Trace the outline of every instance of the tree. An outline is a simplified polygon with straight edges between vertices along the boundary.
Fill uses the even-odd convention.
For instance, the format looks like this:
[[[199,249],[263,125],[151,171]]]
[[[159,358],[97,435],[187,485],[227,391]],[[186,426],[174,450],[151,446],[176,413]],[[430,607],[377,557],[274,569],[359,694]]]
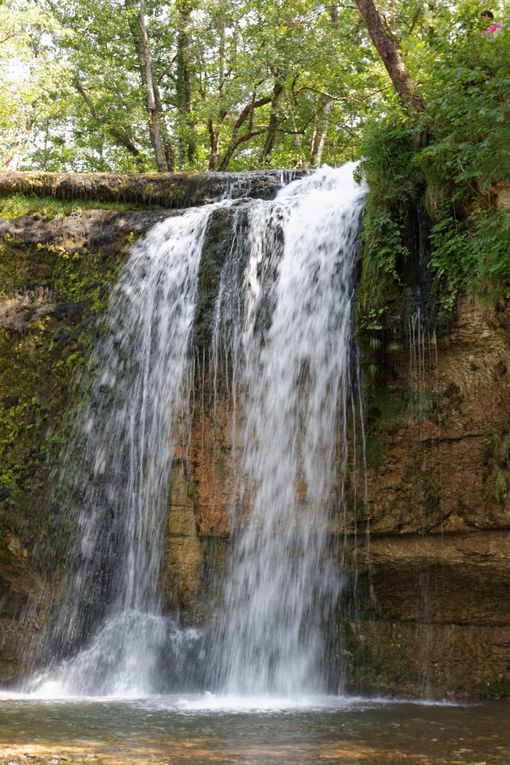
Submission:
[[[173,158],[168,141],[164,139],[164,125],[163,106],[155,74],[153,56],[148,36],[145,12],[145,0],[125,0],[125,6],[139,64],[141,82],[145,94],[149,119],[149,130],[150,138],[158,171],[163,172],[173,169]]]
[[[37,128],[54,112],[56,101],[62,97],[66,73],[66,67],[56,59],[50,36],[56,29],[56,22],[50,15],[22,0],[8,0],[0,5],[0,69],[2,75],[0,79],[0,166],[13,170],[21,167]]]
[[[182,165],[186,159],[191,163],[194,158],[196,146],[195,146],[193,118],[193,86],[191,66],[191,47],[192,43],[190,34],[192,6],[188,0],[180,0],[177,6],[178,16],[178,26],[176,60],[176,103],[181,122],[181,135],[179,141],[179,157]]]
[[[1,140],[13,150],[20,167],[28,156],[35,168],[93,170],[238,170],[257,167],[317,166],[324,161],[335,164],[356,155],[367,119],[389,112],[397,94],[410,116],[422,112],[426,81],[432,74],[445,34],[449,40],[476,0],[439,4],[422,0],[375,0],[356,0],[354,15],[350,0],[321,5],[308,0],[66,0],[7,0],[7,5],[17,10],[18,23],[28,23],[29,9],[54,20],[54,26],[40,37],[45,56],[37,53],[38,64],[47,61],[46,83],[38,89],[46,106],[36,114],[26,99],[21,110],[14,87],[6,96],[4,113],[10,115]]]
[[[391,31],[385,26],[379,13],[372,0],[356,0],[356,4],[369,34],[384,64],[397,93],[405,108],[412,112],[422,112],[426,106],[417,91],[416,85],[407,72],[398,50],[397,43]]]

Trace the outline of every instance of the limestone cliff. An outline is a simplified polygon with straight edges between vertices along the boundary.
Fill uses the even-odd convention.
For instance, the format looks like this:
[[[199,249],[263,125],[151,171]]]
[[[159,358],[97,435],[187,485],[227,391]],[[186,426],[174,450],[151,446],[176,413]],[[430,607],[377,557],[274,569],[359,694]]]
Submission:
[[[410,335],[393,338],[383,351],[384,367],[368,410],[367,451],[367,502],[358,500],[356,525],[351,509],[346,518],[340,513],[336,533],[346,534],[351,554],[346,567],[357,570],[357,604],[346,601],[332,633],[332,653],[340,648],[339,665],[348,664],[348,686],[354,689],[414,694],[507,695],[510,690],[510,592],[507,585],[510,568],[510,440],[507,421],[510,408],[510,337],[505,314],[482,309],[475,301],[463,299],[451,327],[438,335],[424,331],[419,341]],[[181,521],[170,521],[168,542],[171,603],[192,614],[203,611],[202,593],[207,590],[207,572],[221,567],[228,536],[229,505],[235,480],[232,468],[237,446],[232,444],[229,402],[219,397],[212,411],[208,408],[196,414],[190,451],[179,467],[174,489]],[[357,529],[357,543],[354,552],[354,525]],[[185,556],[176,556],[176,550],[187,550]]]
[[[370,512],[370,541],[369,556],[375,601],[352,631],[355,671],[373,687],[435,692],[507,694],[510,690],[510,592],[507,584],[510,571],[510,474],[509,470],[510,340],[507,312],[481,308],[475,300],[462,299],[450,327],[437,334],[425,330],[418,338],[416,331],[388,342],[384,351],[385,367],[369,410],[368,469],[368,496]]]

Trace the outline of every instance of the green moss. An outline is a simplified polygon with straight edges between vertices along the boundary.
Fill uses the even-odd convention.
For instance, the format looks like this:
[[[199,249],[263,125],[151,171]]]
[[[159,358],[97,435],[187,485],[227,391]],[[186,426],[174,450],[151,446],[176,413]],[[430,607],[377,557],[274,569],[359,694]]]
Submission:
[[[495,467],[494,489],[490,499],[499,502],[504,502],[506,499],[510,490],[510,425],[507,425],[503,432],[493,437],[488,445],[490,458],[490,452],[492,452],[492,460]]]
[[[58,291],[59,297],[62,301],[78,302],[86,300],[93,309],[99,310],[103,308],[111,287],[116,280],[119,268],[133,240],[132,234],[120,238],[115,247],[110,246],[107,256],[101,249],[92,250],[82,247],[73,251],[61,245],[45,244],[28,245],[6,237],[0,241],[0,296],[7,297],[19,290],[39,286],[50,286]]]
[[[493,696],[497,696],[499,698],[510,698],[510,682],[504,681],[500,681],[491,684],[484,690],[486,694]]]
[[[90,348],[98,332],[98,318],[105,310],[111,289],[132,241],[132,234],[108,243],[108,249],[87,250],[83,248],[71,253],[62,247],[53,245],[27,245],[7,239],[0,241],[0,281],[3,295],[8,297],[18,291],[44,286],[56,294],[57,306],[45,315],[30,322],[19,331],[12,328],[0,328],[0,495],[0,537],[5,538],[5,531],[14,533],[29,550],[41,549],[50,527],[49,501],[52,481],[51,471],[65,442],[67,428],[77,400],[78,381],[90,354]]]
[[[369,433],[367,437],[366,450],[366,460],[368,468],[377,469],[383,464],[384,441]]]
[[[66,216],[78,213],[83,210],[98,209],[112,210],[121,212],[134,209],[136,205],[113,201],[85,200],[74,200],[70,201],[60,200],[53,197],[39,197],[20,194],[16,194],[6,197],[0,197],[0,216],[9,219],[15,219],[25,215],[39,215],[45,219],[52,219],[58,216]]]
[[[421,498],[424,517],[429,525],[435,525],[440,523],[442,519],[440,498],[441,499],[439,488],[437,484],[437,475],[432,471],[426,470],[422,470],[420,474],[419,480],[421,491]]]
[[[371,424],[371,428],[387,435],[395,434],[405,423],[406,417],[406,407],[398,393],[387,388],[378,388],[374,395],[373,406],[376,416]]]

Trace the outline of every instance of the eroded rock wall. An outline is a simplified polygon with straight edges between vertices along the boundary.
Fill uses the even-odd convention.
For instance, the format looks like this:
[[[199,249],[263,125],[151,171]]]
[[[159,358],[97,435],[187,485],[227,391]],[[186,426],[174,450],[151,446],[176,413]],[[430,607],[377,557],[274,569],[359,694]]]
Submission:
[[[24,675],[40,649],[45,624],[49,616],[55,584],[62,569],[68,531],[65,522],[66,508],[57,507],[51,498],[60,450],[65,447],[70,415],[79,396],[78,376],[85,368],[91,345],[100,330],[100,319],[113,284],[131,243],[166,213],[150,212],[114,213],[97,209],[47,221],[40,216],[28,216],[12,221],[0,219],[0,683],[11,682]]]
[[[330,633],[331,651],[339,660],[331,679],[346,665],[349,688],[411,694],[510,695],[510,590],[507,584],[510,565],[510,324],[506,311],[484,309],[475,300],[463,299],[449,325],[437,334],[411,323],[386,337],[377,382],[367,402],[367,499],[359,469],[346,486],[351,508],[346,515],[340,507],[331,535],[348,542],[347,570],[358,573],[356,592],[351,588]],[[51,601],[50,580],[61,563],[61,526],[50,500],[52,470],[65,437],[66,417],[76,397],[75,378],[101,325],[98,321],[130,243],[167,212],[88,212],[48,221],[35,217],[0,223],[0,394],[2,471],[0,478],[0,682],[12,681],[24,673],[41,637]],[[226,379],[212,378],[209,353],[213,302],[225,249],[220,230],[229,223],[218,219],[209,234],[209,253],[201,270],[196,339],[196,378],[191,432],[178,449],[174,466],[162,583],[167,610],[180,612],[184,621],[204,623],[215,612],[219,582],[228,554],[231,503],[236,493],[236,469],[242,444],[233,438],[233,405]]]
[[[438,334],[424,329],[419,339],[412,330],[388,343],[384,355],[384,369],[369,411],[368,482],[371,535],[370,556],[375,600],[356,629],[353,642],[356,668],[352,674],[363,682],[395,691],[468,694],[508,694],[510,690],[510,474],[509,470],[510,368],[510,337],[507,311],[484,308],[473,299],[463,298],[450,327]]]

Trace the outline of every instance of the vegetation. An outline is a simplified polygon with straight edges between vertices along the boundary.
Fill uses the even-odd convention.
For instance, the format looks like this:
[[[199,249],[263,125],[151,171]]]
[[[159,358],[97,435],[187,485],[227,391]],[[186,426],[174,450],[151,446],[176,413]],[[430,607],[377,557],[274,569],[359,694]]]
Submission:
[[[362,323],[374,327],[409,254],[409,205],[424,197],[433,222],[431,267],[444,307],[451,308],[459,290],[466,288],[497,298],[510,295],[510,267],[506,252],[510,214],[495,205],[495,188],[509,179],[507,152],[510,136],[510,31],[500,0],[490,6],[503,25],[496,37],[483,35],[482,0],[433,3],[422,0],[360,0],[330,4],[296,0],[275,3],[264,0],[73,0],[63,5],[52,0],[4,0],[0,4],[0,68],[0,167],[11,169],[94,171],[231,170],[264,167],[312,166],[363,156],[362,169],[371,187],[365,230],[366,254],[360,302]],[[26,209],[17,199],[9,207]],[[41,209],[51,215],[53,208],[49,203]]]
[[[423,63],[420,91],[424,100],[424,110],[411,119],[403,110],[393,109],[384,118],[369,123],[363,138],[361,171],[367,176],[371,190],[365,225],[366,261],[360,301],[361,314],[365,322],[390,299],[409,253],[409,213],[421,197],[424,201],[431,220],[429,269],[432,274],[443,308],[452,310],[458,292],[464,290],[496,300],[510,298],[510,263],[508,257],[508,235],[510,231],[510,210],[498,208],[497,189],[510,181],[508,147],[510,140],[510,30],[504,26],[494,39],[485,39],[476,25],[479,3],[464,3],[456,16],[447,17],[433,29],[433,50],[423,39],[408,56],[414,67],[416,55]]]
[[[240,169],[267,166],[312,166],[362,155],[361,171],[371,186],[365,222],[365,253],[359,300],[360,324],[376,351],[383,310],[401,291],[400,278],[412,251],[412,208],[423,198],[432,219],[430,268],[444,308],[451,309],[460,290],[466,289],[497,299],[510,297],[510,263],[507,254],[510,212],[497,207],[495,196],[498,185],[510,180],[507,150],[510,140],[510,30],[498,1],[491,6],[504,25],[495,37],[483,36],[482,0],[465,0],[443,3],[360,0],[317,5],[305,0],[282,2],[226,0],[73,0],[63,5],[52,0],[5,0],[0,3],[0,63],[4,74],[0,91],[0,167],[52,170],[167,170]],[[0,212],[11,217],[31,211],[50,216],[74,210],[74,204],[15,197],[3,201]]]
[[[0,25],[5,32],[0,39],[0,58],[6,79],[0,94],[0,112],[6,116],[1,126],[0,163],[9,169],[120,171],[232,169],[340,162],[355,151],[360,113],[378,114],[382,105],[378,95],[389,89],[384,72],[365,34],[357,12],[348,3],[333,6],[301,0],[289,2],[211,0],[72,0],[64,4],[48,0],[5,0],[0,5]]]
[[[46,219],[51,219],[57,216],[70,215],[86,209],[107,209],[121,212],[133,208],[133,204],[93,200],[67,201],[49,197],[37,197],[20,194],[14,194],[7,197],[0,197],[0,215],[11,220],[27,215],[37,215]]]
[[[461,287],[497,298],[510,296],[510,266],[508,256],[508,235],[510,231],[510,211],[498,209],[495,192],[499,184],[510,182],[510,163],[507,158],[510,138],[510,70],[508,55],[510,48],[510,29],[504,28],[492,43],[467,36],[458,42],[447,68],[443,62],[435,64],[434,74],[442,83],[442,94],[429,92],[429,121],[434,127],[430,143],[417,158],[428,187],[437,194],[436,209],[431,210],[436,222],[432,231],[433,249],[431,267],[438,280],[446,279],[452,297]]]
[[[52,243],[38,245],[7,238],[0,242],[0,297],[14,295],[14,301],[22,294],[39,292],[43,304],[46,291],[54,305],[46,311],[42,310],[20,329],[3,321],[0,326],[0,353],[4,362],[0,367],[0,556],[5,542],[4,532],[6,528],[30,548],[49,531],[48,511],[50,483],[47,479],[62,447],[69,421],[66,416],[75,400],[80,371],[84,369],[91,345],[99,330],[98,317],[104,311],[112,285],[118,279],[118,272],[132,239],[130,233],[124,233],[102,247],[91,250],[82,246],[70,251],[63,246]]]
[[[498,301],[510,299],[509,210],[497,205],[498,188],[510,181],[510,26],[499,0],[490,6],[504,26],[495,37],[482,35],[481,0],[452,0],[442,3],[396,0],[314,3],[309,0],[77,0],[0,0],[0,170],[87,171],[239,170],[263,167],[312,167],[362,156],[359,170],[371,186],[364,226],[364,255],[358,303],[360,324],[368,346],[367,363],[373,372],[382,331],[392,305],[402,300],[406,270],[413,259],[416,208],[423,204],[430,219],[430,252],[427,266],[444,310],[453,308],[457,294],[465,289]],[[20,338],[2,329],[0,339],[13,363],[0,382],[0,417],[6,424],[5,454],[15,455],[0,478],[0,494],[8,503],[23,481],[17,473],[28,456],[16,455],[19,428],[42,436],[47,416],[44,400],[28,376],[23,396],[8,393],[21,369],[21,359],[34,358],[34,368],[61,375],[65,390],[72,379],[50,365],[59,364],[70,370],[84,355],[70,344],[64,360],[52,356],[56,340],[49,339],[50,354],[43,355],[41,338],[60,337],[56,319],[47,317]],[[1,292],[8,295],[37,271],[36,284],[53,283],[63,300],[84,305],[78,324],[101,308],[110,278],[96,276],[100,255],[75,254],[50,246],[16,254],[16,243],[4,240],[0,254]],[[0,215],[14,217],[33,212],[48,218],[99,204],[15,195],[0,201]],[[124,210],[123,203],[101,203],[100,208]],[[72,322],[65,331],[73,338]]]

